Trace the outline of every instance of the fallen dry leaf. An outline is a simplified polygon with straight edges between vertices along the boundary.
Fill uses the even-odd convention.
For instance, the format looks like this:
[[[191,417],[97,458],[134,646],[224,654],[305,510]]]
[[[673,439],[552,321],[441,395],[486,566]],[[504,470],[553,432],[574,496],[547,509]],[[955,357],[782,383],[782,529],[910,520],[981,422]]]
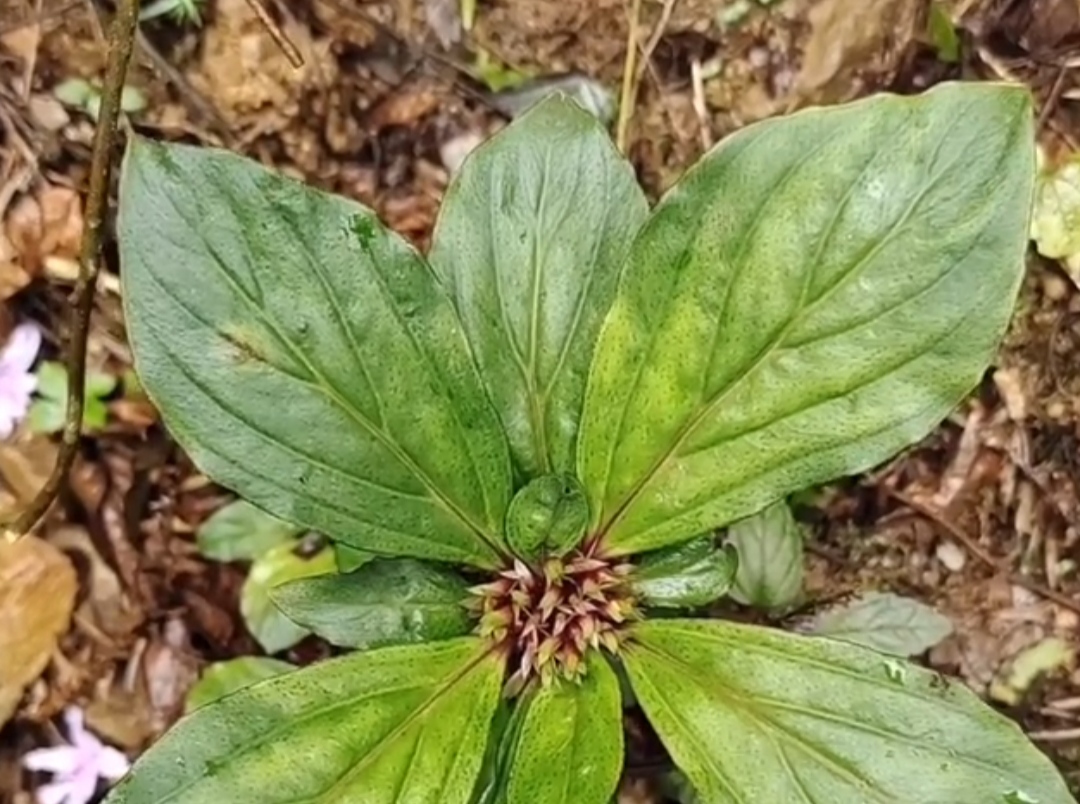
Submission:
[[[76,260],[83,228],[82,204],[78,194],[70,188],[59,186],[45,186],[32,195],[25,195],[16,201],[8,212],[0,236],[0,299],[8,298],[27,284],[49,263],[56,263],[77,265]]]
[[[26,686],[38,678],[48,664],[59,638],[68,628],[76,595],[76,574],[70,562],[60,551],[36,537],[28,536],[14,543],[0,543],[0,726],[13,715]]]
[[[822,0],[813,5],[808,14],[812,32],[805,46],[802,67],[794,85],[791,105],[839,103],[888,83],[900,67],[909,47],[925,29],[928,7],[926,0]]]

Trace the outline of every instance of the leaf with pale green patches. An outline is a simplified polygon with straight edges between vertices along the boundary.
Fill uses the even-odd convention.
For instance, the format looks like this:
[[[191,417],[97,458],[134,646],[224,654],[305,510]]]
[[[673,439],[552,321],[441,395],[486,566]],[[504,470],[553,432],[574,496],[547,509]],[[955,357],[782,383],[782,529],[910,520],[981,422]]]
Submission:
[[[362,205],[305,186],[246,159],[225,152],[133,138],[125,158],[120,185],[118,235],[126,319],[140,380],[174,436],[206,474],[269,512],[362,550],[492,567],[501,563],[501,521],[511,493],[511,467],[506,439],[480,379],[454,305],[422,257]]]
[[[639,702],[675,763],[690,778],[699,804],[757,804],[761,802],[865,802],[869,804],[988,804],[1013,800],[1055,804],[1076,804],[1049,759],[1029,741],[1015,723],[989,708],[962,683],[857,645],[815,637],[804,637],[754,626],[717,621],[661,620],[634,625],[624,661]]]
[[[595,649],[587,654],[587,673],[579,684],[559,679],[538,691],[528,708],[511,765],[506,797],[506,804],[608,804],[618,783],[623,761],[622,710],[618,679],[603,655]]]
[[[274,587],[270,593],[274,604],[287,618],[335,645],[363,649],[380,647],[385,645],[433,641],[467,634],[474,625],[462,603],[468,598],[467,582],[451,570],[412,559],[393,559],[375,558],[353,572],[305,578]]]
[[[515,462],[523,476],[572,471],[585,383],[601,321],[614,296],[616,281],[633,237],[647,214],[647,203],[629,163],[617,152],[603,126],[576,103],[560,95],[542,101],[470,155],[446,192],[434,233],[430,262],[451,290],[489,392],[508,435]]]
[[[744,517],[795,490],[870,468],[931,431],[976,384],[992,358],[1011,314],[1023,273],[1034,172],[1034,142],[1030,92],[1022,86],[946,82],[919,96],[882,95],[839,107],[807,110],[747,126],[726,139],[695,165],[658,205],[635,241],[596,346],[580,430],[577,473],[589,495],[592,523],[609,555],[633,554],[676,543]]]
[[[274,587],[297,579],[336,572],[336,564],[333,551],[326,546],[310,554],[299,541],[273,547],[254,561],[241,589],[239,608],[245,625],[266,652],[275,653],[292,647],[311,632],[285,616],[272,602],[271,592]]]
[[[106,804],[210,804],[257,801],[261,804],[282,804],[363,802],[367,804],[469,804],[488,738],[489,724],[498,702],[504,668],[502,659],[479,639],[470,637],[423,645],[393,647],[347,655],[261,682],[203,707],[183,719],[135,763],[131,772],[107,795]]]
[[[243,656],[234,659],[210,664],[203,671],[198,681],[187,694],[184,711],[188,713],[253,684],[297,669],[295,665],[269,657],[257,656]]]
[[[213,560],[227,562],[257,559],[271,549],[283,544],[292,544],[303,529],[273,516],[244,500],[235,500],[219,509],[200,525],[196,532],[196,542],[200,553],[205,557]]]
[[[649,606],[672,608],[692,608],[704,606],[724,596],[730,589],[738,568],[738,552],[731,546],[719,547],[711,537],[703,537],[646,554],[639,561],[631,578],[633,591]]]

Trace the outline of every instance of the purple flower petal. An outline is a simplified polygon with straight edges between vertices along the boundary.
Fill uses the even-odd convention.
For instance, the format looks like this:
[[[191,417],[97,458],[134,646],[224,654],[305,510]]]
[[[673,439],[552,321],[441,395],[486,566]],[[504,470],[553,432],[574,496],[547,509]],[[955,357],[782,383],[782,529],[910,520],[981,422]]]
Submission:
[[[59,781],[40,786],[35,792],[35,798],[38,804],[64,804],[73,800],[70,798],[71,789],[71,784],[66,781]]]
[[[28,771],[46,771],[58,774],[67,774],[74,771],[78,763],[78,751],[70,746],[65,745],[56,747],[42,748],[29,751],[22,758],[22,764]]]
[[[126,755],[117,749],[102,745],[97,763],[97,771],[98,775],[110,781],[116,781],[125,775],[130,768],[130,763]]]
[[[68,777],[69,789],[68,793],[67,804],[88,804],[94,798],[98,783],[97,767],[92,764],[88,764],[77,770],[74,776]]]
[[[42,337],[41,331],[37,325],[31,322],[26,322],[16,326],[10,336],[7,343],[0,352],[0,367],[19,373],[28,373],[36,359],[40,349]]]

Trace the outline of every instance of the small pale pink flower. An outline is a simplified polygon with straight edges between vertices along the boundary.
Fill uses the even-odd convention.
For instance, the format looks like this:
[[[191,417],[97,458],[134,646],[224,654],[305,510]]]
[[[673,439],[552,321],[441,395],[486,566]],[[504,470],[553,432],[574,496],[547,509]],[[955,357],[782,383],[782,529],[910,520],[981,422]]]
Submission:
[[[30,771],[46,771],[55,775],[51,782],[38,788],[35,795],[38,804],[87,804],[93,799],[100,777],[112,782],[122,777],[130,767],[127,757],[117,749],[104,745],[96,736],[85,730],[82,711],[74,706],[65,710],[64,716],[68,733],[68,744],[32,750],[23,756],[22,765]]]
[[[41,331],[34,323],[24,323],[16,326],[0,353],[0,439],[8,438],[26,415],[30,405],[31,397],[37,385],[37,379],[31,370],[41,345]]]

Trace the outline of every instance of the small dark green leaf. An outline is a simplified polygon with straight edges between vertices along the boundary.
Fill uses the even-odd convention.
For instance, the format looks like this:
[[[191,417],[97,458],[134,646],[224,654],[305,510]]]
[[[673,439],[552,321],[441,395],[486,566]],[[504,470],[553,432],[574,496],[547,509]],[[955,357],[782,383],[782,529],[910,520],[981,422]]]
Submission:
[[[641,705],[674,761],[691,781],[701,804],[777,802],[919,802],[923,804],[988,804],[1007,801],[1010,793],[1041,804],[1075,804],[1049,759],[1028,741],[1016,724],[988,707],[962,683],[856,645],[721,621],[662,620],[635,625],[624,661]]]
[[[577,473],[589,496],[593,530],[603,535],[602,550],[623,556],[675,544],[751,514],[793,491],[870,468],[931,431],[982,377],[1009,320],[1024,270],[1035,163],[1031,93],[1023,86],[972,82],[942,84],[919,96],[880,95],[844,106],[812,109],[746,126],[711,150],[663,199],[636,238],[597,342],[581,422]]]
[[[273,653],[290,648],[306,636],[309,631],[288,618],[273,604],[270,594],[274,587],[296,579],[336,572],[336,564],[332,550],[327,547],[312,555],[302,555],[297,549],[298,542],[290,542],[271,549],[254,561],[241,589],[240,610],[246,626],[265,651]]]
[[[498,702],[505,662],[478,638],[462,638],[443,642],[354,653],[273,678],[237,692],[188,715],[136,762],[131,772],[107,795],[106,804],[223,804],[237,802],[280,804],[361,802],[368,804],[469,804],[488,738],[488,726]]]
[[[201,524],[196,533],[196,540],[200,553],[206,558],[226,562],[257,559],[271,549],[283,544],[291,544],[302,531],[299,526],[286,522],[271,515],[244,500],[235,500],[219,509]]]
[[[346,573],[351,572],[362,566],[369,561],[376,557],[375,554],[354,548],[339,542],[335,542],[333,546],[339,573]]]
[[[949,635],[953,629],[951,621],[933,608],[915,600],[892,594],[868,593],[855,600],[817,614],[808,628],[812,633],[858,644],[889,654],[905,658],[925,652]]]
[[[508,510],[506,523],[507,541],[514,550],[527,557],[536,557],[542,554],[561,556],[582,540],[589,517],[588,507],[581,484],[571,475],[546,475],[532,481],[515,495]]]
[[[185,704],[185,709],[188,713],[220,699],[227,695],[256,683],[296,669],[292,664],[269,657],[255,656],[244,656],[234,659],[213,663],[204,669],[199,680],[188,693]]]
[[[366,649],[395,644],[432,641],[467,634],[473,625],[462,603],[468,595],[466,582],[453,571],[411,559],[374,558],[352,573],[312,577],[277,586],[270,592],[273,602],[292,621],[338,646]]]
[[[631,579],[634,591],[650,606],[669,608],[693,608],[707,605],[725,595],[731,587],[738,567],[738,554],[732,546],[718,547],[711,537],[704,537],[646,554],[642,557]]]
[[[596,650],[588,653],[588,673],[580,683],[558,680],[537,692],[527,711],[511,767],[506,799],[509,804],[608,804],[616,788],[622,767],[623,753],[622,711],[618,680],[602,654]]]
[[[611,302],[620,269],[634,235],[647,215],[647,203],[629,163],[619,155],[602,125],[576,103],[560,95],[543,100],[470,155],[447,190],[434,233],[429,261],[451,290],[487,387],[508,435],[514,460],[523,476],[574,471],[574,452],[586,379],[601,321]]]
[[[477,780],[477,785],[472,804],[506,804],[507,787],[510,774],[515,759],[526,714],[536,689],[528,688],[515,699],[503,699],[492,721],[489,742],[483,766]]]
[[[733,546],[738,554],[738,568],[730,595],[740,603],[766,609],[778,609],[793,603],[801,595],[804,572],[804,546],[802,533],[787,504],[780,501],[755,514],[732,525],[728,530],[727,543]]]
[[[500,534],[511,491],[511,467],[506,438],[482,384],[454,305],[422,257],[363,206],[304,186],[232,153],[133,139],[125,159],[120,189],[118,232],[128,329],[141,381],[175,437],[206,474],[270,512],[352,546],[376,552],[495,567],[503,561]]]

